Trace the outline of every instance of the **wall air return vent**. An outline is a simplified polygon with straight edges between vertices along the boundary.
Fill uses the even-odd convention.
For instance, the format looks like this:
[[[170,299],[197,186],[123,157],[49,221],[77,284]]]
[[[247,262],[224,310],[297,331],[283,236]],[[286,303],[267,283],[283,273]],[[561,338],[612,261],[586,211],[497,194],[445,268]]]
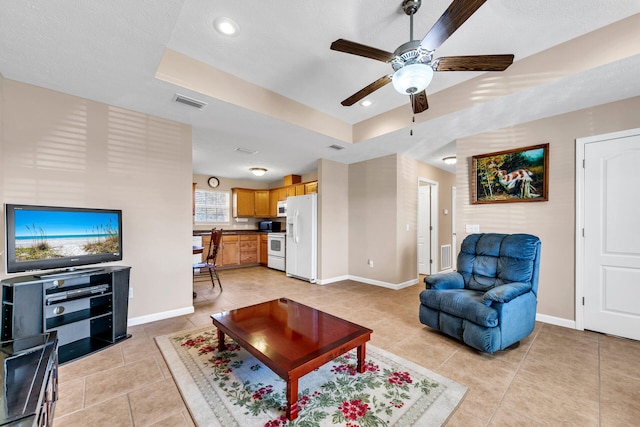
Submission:
[[[180,103],[202,110],[208,105],[206,102],[202,101],[180,94],[176,94],[173,100],[176,102]]]

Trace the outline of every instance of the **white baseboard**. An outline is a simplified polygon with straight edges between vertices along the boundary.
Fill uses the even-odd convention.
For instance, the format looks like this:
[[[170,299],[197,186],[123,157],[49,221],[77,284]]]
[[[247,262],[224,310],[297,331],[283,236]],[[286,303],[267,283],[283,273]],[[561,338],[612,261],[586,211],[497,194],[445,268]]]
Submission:
[[[133,318],[129,318],[127,324],[129,326],[134,326],[149,323],[155,321],[162,320],[188,314],[192,314],[195,311],[193,306],[162,312],[152,314]]]
[[[417,278],[404,282],[397,284],[370,279],[356,276],[348,276],[348,280],[352,280],[368,284],[396,290],[404,288],[410,286],[417,284]]]
[[[324,285],[341,281],[348,280],[349,280],[349,275],[344,275],[346,276],[339,276],[327,279],[317,280],[315,284]]]
[[[567,319],[536,313],[536,321],[555,325],[572,329],[576,329],[576,321]]]

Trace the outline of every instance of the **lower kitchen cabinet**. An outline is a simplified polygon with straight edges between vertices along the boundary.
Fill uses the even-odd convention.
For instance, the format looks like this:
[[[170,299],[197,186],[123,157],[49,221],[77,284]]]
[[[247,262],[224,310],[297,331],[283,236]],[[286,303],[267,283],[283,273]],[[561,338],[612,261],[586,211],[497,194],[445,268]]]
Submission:
[[[218,255],[218,263],[221,267],[232,266],[236,266],[240,264],[239,253],[239,235],[222,235],[222,246]]]
[[[260,235],[259,254],[259,261],[261,265],[266,266],[268,265],[268,234],[266,233],[261,233]]]
[[[258,247],[259,237],[256,233],[255,235],[240,235],[240,265],[253,264],[258,264]]]

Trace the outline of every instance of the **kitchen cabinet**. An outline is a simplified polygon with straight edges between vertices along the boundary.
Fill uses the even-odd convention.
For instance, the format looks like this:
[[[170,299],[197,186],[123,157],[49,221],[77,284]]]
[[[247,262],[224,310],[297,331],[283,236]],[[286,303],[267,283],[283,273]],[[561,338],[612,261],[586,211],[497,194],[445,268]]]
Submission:
[[[317,181],[313,181],[304,184],[305,189],[304,190],[304,194],[308,194],[317,193],[317,185],[318,185]]]
[[[247,235],[239,235],[239,255],[240,259],[239,263],[242,265],[253,264],[258,264],[258,250],[259,236],[256,234],[249,234]]]
[[[192,216],[195,216],[195,193],[197,185],[197,183],[192,183]]]
[[[295,176],[291,176],[293,181],[297,183],[278,188],[267,190],[256,190],[240,188],[233,188],[233,217],[246,217],[269,218],[277,217],[277,205],[278,201],[284,201],[289,197],[305,195],[306,194],[317,193],[317,181],[312,181],[304,183],[300,183]]]
[[[266,266],[267,266],[268,262],[268,234],[266,233],[261,233],[260,235],[259,254],[259,261],[261,265]]]
[[[254,202],[255,208],[254,215],[257,217],[266,218],[270,217],[270,190],[256,190],[254,193]]]
[[[233,217],[253,217],[255,210],[255,191],[249,189],[236,188],[232,189],[233,205]]]
[[[220,253],[218,255],[219,264],[221,267],[232,266],[237,266],[240,264],[239,251],[239,235],[227,235],[223,234],[221,239],[222,245],[220,249]]]
[[[277,204],[279,196],[279,189],[272,189],[271,191],[270,189],[269,213],[269,217],[277,217]]]
[[[204,235],[201,236],[202,240],[202,243],[203,251],[201,255],[201,262],[205,263],[206,261],[206,257],[208,256],[208,252],[211,239],[211,233]]]
[[[232,189],[233,205],[233,217],[251,217],[266,218],[270,216],[270,190],[257,190],[238,188]]]

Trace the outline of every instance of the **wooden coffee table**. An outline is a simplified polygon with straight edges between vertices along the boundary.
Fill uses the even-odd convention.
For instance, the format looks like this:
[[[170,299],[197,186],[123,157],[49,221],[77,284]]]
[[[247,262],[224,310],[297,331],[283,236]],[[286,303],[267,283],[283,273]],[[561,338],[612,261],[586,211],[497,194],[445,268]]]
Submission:
[[[211,315],[212,320],[218,331],[219,350],[225,350],[225,335],[228,335],[286,382],[286,415],[289,420],[295,419],[299,411],[297,403],[299,378],[352,349],[357,347],[357,372],[364,373],[365,349],[366,343],[370,338],[372,330],[285,298],[281,298],[259,304]]]

